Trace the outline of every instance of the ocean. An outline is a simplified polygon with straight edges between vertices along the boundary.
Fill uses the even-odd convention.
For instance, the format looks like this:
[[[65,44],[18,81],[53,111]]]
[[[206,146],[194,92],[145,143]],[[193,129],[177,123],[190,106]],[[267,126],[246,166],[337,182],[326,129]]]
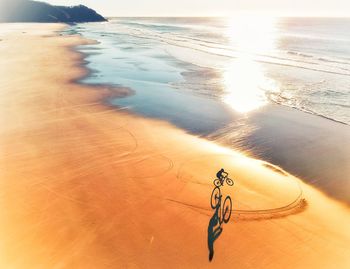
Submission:
[[[218,130],[239,117],[273,103],[294,108],[346,124],[350,124],[350,19],[342,18],[277,18],[255,17],[238,17],[234,18],[111,18],[109,22],[78,24],[67,29],[66,33],[77,33],[86,38],[97,40],[96,44],[80,46],[78,50],[86,54],[86,64],[92,73],[80,82],[90,84],[108,84],[130,88],[135,93],[126,97],[109,100],[111,104],[127,108],[142,115],[163,119],[191,132],[207,135]]]

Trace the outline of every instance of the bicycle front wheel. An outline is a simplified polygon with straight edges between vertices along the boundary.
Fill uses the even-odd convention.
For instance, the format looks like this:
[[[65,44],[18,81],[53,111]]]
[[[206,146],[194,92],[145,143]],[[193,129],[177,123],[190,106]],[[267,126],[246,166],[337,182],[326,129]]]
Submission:
[[[227,177],[226,182],[229,186],[233,186],[234,184],[233,180],[229,178],[228,179]]]

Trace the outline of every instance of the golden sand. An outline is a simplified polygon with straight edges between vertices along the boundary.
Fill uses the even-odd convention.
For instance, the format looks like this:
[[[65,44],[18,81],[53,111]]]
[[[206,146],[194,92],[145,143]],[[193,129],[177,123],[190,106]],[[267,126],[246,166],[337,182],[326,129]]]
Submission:
[[[73,82],[87,73],[81,66],[82,56],[70,49],[75,45],[88,42],[76,37],[63,37],[55,34],[63,25],[33,24],[1,24],[0,29],[0,254],[0,269],[97,268],[225,268],[350,268],[350,213],[349,209],[280,169],[188,134],[164,122],[142,118],[102,104],[106,97],[120,93],[115,89],[82,86]],[[231,196],[233,205],[231,218],[214,244],[215,254],[212,262],[208,262],[208,224],[214,212],[210,205],[215,172],[223,166],[235,181],[234,187],[222,186],[222,194]]]

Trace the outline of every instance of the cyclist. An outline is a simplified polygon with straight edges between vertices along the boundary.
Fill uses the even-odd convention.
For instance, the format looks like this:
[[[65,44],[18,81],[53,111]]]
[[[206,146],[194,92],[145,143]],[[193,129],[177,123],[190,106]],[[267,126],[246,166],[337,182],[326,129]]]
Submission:
[[[228,173],[223,170],[225,169],[221,168],[217,173],[216,175],[217,177],[220,181],[221,182],[223,182],[224,178],[228,176]]]

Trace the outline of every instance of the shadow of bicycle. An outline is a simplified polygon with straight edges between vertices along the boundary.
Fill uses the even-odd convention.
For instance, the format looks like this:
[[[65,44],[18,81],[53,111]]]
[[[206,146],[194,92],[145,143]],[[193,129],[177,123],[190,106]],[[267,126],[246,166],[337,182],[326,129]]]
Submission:
[[[222,196],[220,187],[216,186],[212,191],[210,205],[211,203],[211,208],[215,210],[214,213],[209,222],[208,229],[208,241],[209,257],[209,261],[212,261],[214,254],[214,243],[218,238],[221,234],[223,230],[223,223],[227,223],[230,219],[232,210],[232,201],[230,196],[226,196],[222,204]]]

